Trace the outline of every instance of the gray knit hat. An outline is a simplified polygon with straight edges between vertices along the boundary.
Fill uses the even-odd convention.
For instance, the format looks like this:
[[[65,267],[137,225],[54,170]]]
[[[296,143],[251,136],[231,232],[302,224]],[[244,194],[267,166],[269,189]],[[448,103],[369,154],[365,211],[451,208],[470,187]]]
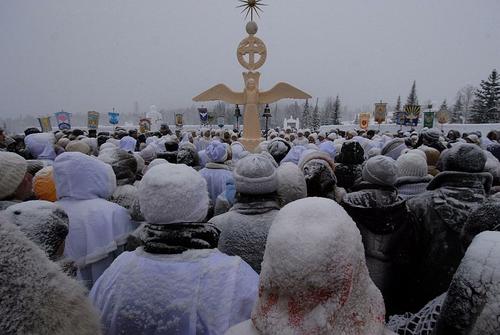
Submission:
[[[397,167],[396,162],[391,158],[383,155],[379,155],[371,158],[367,161],[363,169],[362,174],[363,180],[373,184],[384,186],[392,186],[395,184],[397,177]]]
[[[275,167],[269,159],[263,155],[259,154],[251,154],[238,161],[233,172],[235,183],[236,191],[245,194],[266,194],[276,192],[278,188],[278,181],[276,169]]]
[[[22,182],[27,171],[27,162],[24,158],[17,154],[9,152],[0,152],[0,200],[4,199],[13,194]]]

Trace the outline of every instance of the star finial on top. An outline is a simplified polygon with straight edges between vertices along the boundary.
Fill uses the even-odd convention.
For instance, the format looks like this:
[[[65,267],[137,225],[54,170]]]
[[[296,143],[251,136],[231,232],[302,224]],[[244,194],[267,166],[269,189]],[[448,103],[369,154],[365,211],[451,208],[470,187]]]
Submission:
[[[262,0],[237,0],[243,4],[240,5],[236,7],[239,8],[243,8],[242,12],[240,13],[245,13],[245,18],[246,20],[249,14],[252,22],[254,13],[260,18],[259,11],[262,13],[263,11],[261,7],[262,6],[267,6],[267,4],[262,3]]]

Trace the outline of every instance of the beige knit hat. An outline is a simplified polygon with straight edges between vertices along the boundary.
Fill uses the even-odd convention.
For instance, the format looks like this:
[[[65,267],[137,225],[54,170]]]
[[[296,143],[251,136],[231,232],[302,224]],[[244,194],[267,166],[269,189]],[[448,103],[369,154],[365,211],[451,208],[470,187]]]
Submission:
[[[21,183],[26,173],[28,164],[24,158],[17,154],[9,152],[0,152],[0,200],[2,200],[13,194]]]
[[[91,148],[89,145],[82,141],[78,140],[73,140],[75,141],[70,141],[66,146],[65,148],[66,152],[79,152],[88,155],[91,153]]]

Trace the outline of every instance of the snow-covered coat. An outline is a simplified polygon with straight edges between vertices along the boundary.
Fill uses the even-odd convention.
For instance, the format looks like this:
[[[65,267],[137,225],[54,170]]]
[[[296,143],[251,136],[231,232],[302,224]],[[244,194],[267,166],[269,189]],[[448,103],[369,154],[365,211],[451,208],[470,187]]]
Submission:
[[[54,173],[58,198],[57,204],[62,207],[69,217],[69,230],[65,246],[65,256],[75,261],[79,269],[78,276],[90,287],[111,263],[120,251],[133,227],[130,220],[130,216],[126,209],[105,199],[111,196],[116,187],[116,181],[112,167],[96,159],[80,153],[65,153],[57,157],[54,163]]]
[[[492,335],[500,333],[500,307],[498,300],[500,293],[500,274],[498,270],[500,266],[500,232],[484,232],[477,235],[467,250],[454,276],[443,304],[440,316],[435,328],[437,334],[455,334],[460,335],[471,334]]]
[[[415,307],[419,307],[445,291],[448,287],[463,255],[460,239],[460,233],[469,215],[481,204],[485,201],[491,187],[492,177],[490,173],[473,173],[446,171],[439,173],[429,184],[426,192],[407,201],[407,205],[414,221],[413,225],[415,229],[414,234],[419,251],[415,266],[415,282],[411,291],[410,301],[414,301]]]
[[[188,250],[181,254],[153,254],[145,252],[142,247],[134,251],[122,253],[96,283],[92,289],[90,297],[96,307],[100,310],[105,334],[141,334],[145,335],[176,334],[188,335],[207,334],[222,334],[231,326],[248,318],[257,295],[258,275],[241,258],[228,256],[215,249]]]
[[[405,290],[407,281],[409,263],[411,259],[409,255],[412,251],[409,245],[411,228],[408,222],[408,215],[405,205],[405,201],[399,197],[397,191],[394,187],[382,186],[361,182],[352,193],[348,193],[343,199],[342,205],[357,224],[361,234],[366,256],[366,262],[371,278],[383,294],[387,310],[391,313],[400,308],[399,293]]]
[[[218,244],[218,249],[226,254],[239,256],[245,261],[259,274],[264,253],[268,232],[270,227],[280,208],[276,200],[271,198],[265,199],[259,199],[259,195],[250,199],[246,198],[245,203],[238,199],[229,212],[215,217],[210,220],[221,232]]]
[[[76,281],[63,274],[59,267],[48,259],[44,252],[25,236],[15,225],[5,222],[3,217],[0,222],[0,295],[1,299],[0,312],[0,333],[4,335],[26,334],[55,335],[97,335],[101,334],[99,319],[87,298],[85,289]]]
[[[396,187],[401,198],[407,200],[412,198],[415,196],[425,192],[427,190],[427,186],[432,179],[432,176],[428,176],[422,177],[415,177],[411,176],[399,177],[396,182],[395,187]]]
[[[352,220],[342,208],[332,200],[323,198],[306,198],[290,203],[281,210],[270,229],[260,276],[259,298],[253,310],[251,319],[230,329],[226,334],[231,335],[264,334],[282,335],[299,334],[380,335],[393,333],[386,330],[384,324],[385,310],[382,296],[368,275],[360,234]]]
[[[205,167],[199,171],[200,173],[206,181],[210,199],[214,206],[218,195],[225,191],[226,183],[228,180],[233,178],[233,175],[228,166],[224,164],[214,163],[207,163]]]

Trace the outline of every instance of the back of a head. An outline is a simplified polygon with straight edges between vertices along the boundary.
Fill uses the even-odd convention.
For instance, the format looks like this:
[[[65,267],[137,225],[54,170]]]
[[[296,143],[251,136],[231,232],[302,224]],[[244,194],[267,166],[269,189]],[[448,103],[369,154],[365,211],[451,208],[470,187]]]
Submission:
[[[343,143],[338,159],[339,162],[345,164],[362,164],[364,160],[364,151],[362,147],[359,142],[353,141],[347,141]]]
[[[54,162],[54,175],[58,200],[66,197],[81,200],[100,198],[106,199],[111,196],[116,187],[116,177],[111,166],[93,157],[76,152],[67,152],[58,156]]]
[[[397,167],[396,163],[392,158],[382,155],[378,155],[373,157],[368,160],[363,168],[362,174],[363,180],[376,185],[383,186],[392,186],[395,184],[397,177]]]
[[[276,169],[272,162],[270,156],[269,158],[262,154],[250,154],[239,160],[234,169],[233,174],[236,188],[236,192],[249,195],[259,195],[270,194],[276,192],[278,188],[278,179]]]
[[[157,224],[190,223],[194,223],[203,221],[207,214],[209,201],[207,187],[205,179],[197,172],[192,168],[182,164],[178,165],[174,164],[159,164],[149,169],[142,179],[139,188],[139,197],[140,209],[148,223]]]
[[[108,148],[100,151],[98,159],[111,166],[116,176],[117,181],[118,185],[129,184],[133,183],[135,181],[137,169],[137,160],[133,154],[126,151],[122,149],[116,148]]]
[[[227,160],[228,156],[228,152],[227,147],[226,145],[216,140],[214,140],[209,144],[205,150],[208,158],[210,162],[217,163],[223,163]]]
[[[486,163],[486,156],[482,149],[478,146],[473,144],[457,144],[447,151],[443,158],[443,167],[445,171],[452,171],[472,173],[477,173],[483,171]]]
[[[291,145],[286,141],[280,138],[274,138],[267,146],[267,152],[269,152],[273,157],[278,164],[283,160],[291,149]]]
[[[321,198],[307,198],[292,202],[282,209],[274,220],[269,232],[260,277],[259,299],[253,310],[252,319],[254,326],[263,334],[383,334],[385,309],[382,296],[369,277],[365,262],[364,250],[359,231],[349,215],[334,201]],[[364,322],[356,322],[357,317]]]
[[[414,153],[409,152],[400,156],[397,160],[396,163],[398,171],[398,177],[423,177],[427,175],[428,168],[426,160],[419,155]]]
[[[19,186],[23,181],[28,167],[28,164],[24,158],[17,154],[9,152],[0,152],[0,200],[6,199],[14,194]]]
[[[296,164],[288,162],[278,167],[277,171],[278,183],[278,199],[281,207],[282,207],[293,201],[307,197],[307,185],[303,174]]]
[[[475,236],[484,231],[500,231],[500,223],[497,218],[500,218],[500,202],[496,200],[491,200],[483,204],[468,215],[467,220],[462,229],[460,238],[465,251],[471,243]]]
[[[483,232],[475,237],[464,256],[455,274],[448,290],[447,295],[442,307],[439,319],[434,330],[434,334],[442,335],[467,335],[472,334],[491,335],[500,333],[500,321],[498,317],[500,313],[500,307],[498,300],[500,293],[500,251],[500,232]]]
[[[85,335],[96,335],[101,334],[101,326],[98,318],[86,296],[86,292],[80,284],[62,273],[58,265],[50,261],[40,248],[32,242],[14,225],[5,221],[0,216],[0,267],[3,271],[0,271],[0,293],[2,297],[2,308],[0,308],[0,334],[47,334],[62,335],[66,334]]]

